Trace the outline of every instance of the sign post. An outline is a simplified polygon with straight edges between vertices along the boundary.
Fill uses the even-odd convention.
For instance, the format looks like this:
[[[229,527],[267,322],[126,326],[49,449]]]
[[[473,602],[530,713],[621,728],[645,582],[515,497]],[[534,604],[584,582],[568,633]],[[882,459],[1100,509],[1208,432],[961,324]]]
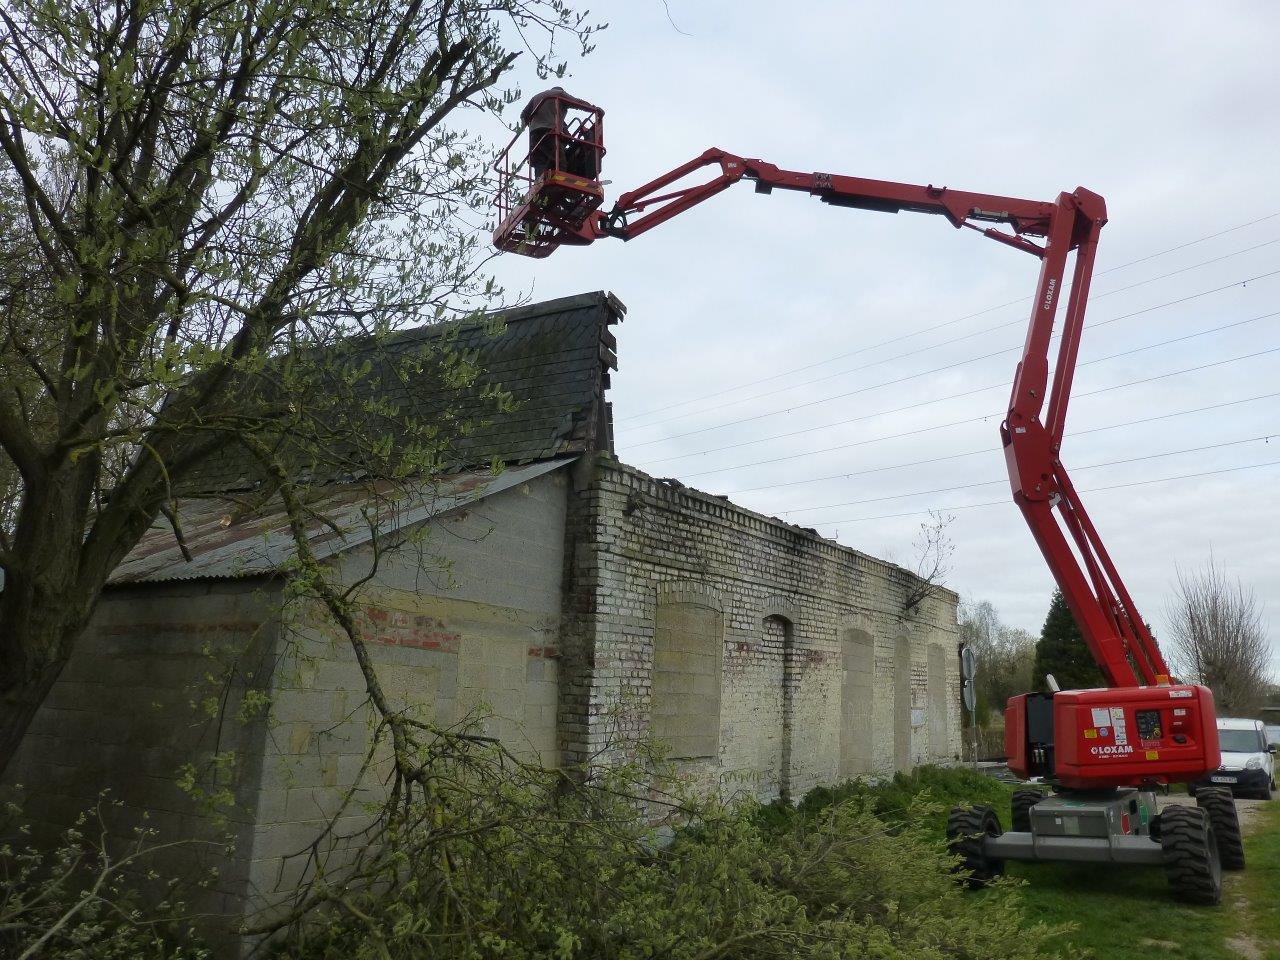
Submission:
[[[975,680],[977,665],[976,655],[971,647],[966,645],[962,647],[960,652],[963,706],[969,712],[971,732],[971,745],[973,769],[977,772],[978,756],[978,742],[976,716],[976,695]]]

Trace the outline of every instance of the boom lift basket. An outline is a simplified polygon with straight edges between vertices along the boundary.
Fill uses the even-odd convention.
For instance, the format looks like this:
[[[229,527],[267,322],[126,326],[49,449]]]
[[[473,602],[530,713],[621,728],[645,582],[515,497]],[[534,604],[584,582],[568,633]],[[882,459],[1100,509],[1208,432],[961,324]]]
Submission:
[[[545,257],[561,245],[586,245],[594,239],[588,220],[605,199],[599,172],[605,151],[603,143],[603,109],[559,91],[541,95],[539,113],[550,114],[550,127],[524,123],[493,165],[497,175],[497,227],[492,238],[496,249],[537,258]]]

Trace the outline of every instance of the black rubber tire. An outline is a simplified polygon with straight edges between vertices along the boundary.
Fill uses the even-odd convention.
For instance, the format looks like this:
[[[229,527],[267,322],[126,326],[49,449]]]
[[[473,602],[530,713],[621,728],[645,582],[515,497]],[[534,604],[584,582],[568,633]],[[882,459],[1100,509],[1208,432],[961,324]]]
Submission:
[[[1011,832],[1031,832],[1030,810],[1045,797],[1044,793],[1036,790],[1019,790],[1014,792],[1011,804],[1012,811],[1011,822]]]
[[[986,856],[983,849],[984,838],[1001,836],[1002,830],[998,816],[989,805],[977,805],[970,807],[953,807],[946,826],[950,853],[959,859],[956,869],[962,875],[961,879],[972,889],[982,888],[1004,873],[1005,866],[1004,861]]]
[[[1222,893],[1222,878],[1216,838],[1207,812],[1199,808],[1183,805],[1173,805],[1165,808],[1160,817],[1161,844],[1166,874],[1174,895],[1185,902],[1201,905],[1215,905],[1220,902]]]
[[[1236,805],[1230,790],[1222,788],[1203,788],[1196,792],[1196,803],[1199,808],[1206,811],[1213,827],[1222,868],[1228,870],[1241,870],[1245,868],[1245,854]]]
[[[1272,790],[1274,789],[1272,785],[1268,784],[1263,787],[1257,794],[1257,798],[1266,801],[1272,800]]]

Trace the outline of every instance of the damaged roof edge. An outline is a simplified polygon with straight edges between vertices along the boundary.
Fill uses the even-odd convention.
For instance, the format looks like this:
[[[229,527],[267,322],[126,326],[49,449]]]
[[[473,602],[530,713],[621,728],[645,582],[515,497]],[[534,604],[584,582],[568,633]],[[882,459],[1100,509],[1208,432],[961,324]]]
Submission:
[[[609,462],[617,468],[674,494],[681,494],[714,507],[729,509],[778,531],[800,536],[815,543],[887,569],[896,570],[916,579],[922,579],[917,573],[902,565],[873,555],[821,534],[814,528],[801,526],[774,516],[755,511],[732,500],[726,495],[719,495],[690,486],[675,478],[668,477],[662,478],[655,477],[613,456]],[[959,594],[952,588],[940,585],[937,590],[959,598]]]
[[[286,516],[280,508],[230,523],[225,502],[179,501],[180,514],[185,502],[189,515],[183,518],[184,536],[191,559],[186,560],[167,523],[157,522],[108,578],[108,586],[176,581],[238,579],[279,573],[295,558],[294,542]],[[469,471],[439,478],[425,495],[408,494],[374,525],[367,523],[363,508],[374,495],[363,484],[335,488],[314,505],[333,523],[316,522],[309,531],[309,542],[317,560],[323,561],[373,540],[478,502],[572,463],[576,455],[507,468],[495,476],[485,471]]]
[[[508,324],[568,311],[603,306],[609,311],[608,325],[623,322],[628,307],[611,291],[592,291],[539,302],[489,310],[479,314],[458,319],[438,321],[398,331],[392,339],[431,338],[438,337],[446,329],[466,330],[478,328],[499,320]]]

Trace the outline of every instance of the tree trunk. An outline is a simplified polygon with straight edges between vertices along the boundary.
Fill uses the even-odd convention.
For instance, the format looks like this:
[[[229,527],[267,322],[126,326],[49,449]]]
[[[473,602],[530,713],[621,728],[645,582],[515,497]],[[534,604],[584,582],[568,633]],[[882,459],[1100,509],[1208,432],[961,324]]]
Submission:
[[[84,483],[83,472],[73,467],[53,473],[40,489],[28,488],[17,518],[13,552],[20,562],[5,571],[4,589],[0,594],[0,776],[8,767],[36,712],[68,661],[73,643],[87,624],[105,577],[84,577],[79,569],[89,499],[78,489]]]
[[[2,776],[17,752],[35,715],[56,681],[66,663],[66,659],[60,659],[45,667],[38,675],[6,688],[0,696],[0,776]]]

